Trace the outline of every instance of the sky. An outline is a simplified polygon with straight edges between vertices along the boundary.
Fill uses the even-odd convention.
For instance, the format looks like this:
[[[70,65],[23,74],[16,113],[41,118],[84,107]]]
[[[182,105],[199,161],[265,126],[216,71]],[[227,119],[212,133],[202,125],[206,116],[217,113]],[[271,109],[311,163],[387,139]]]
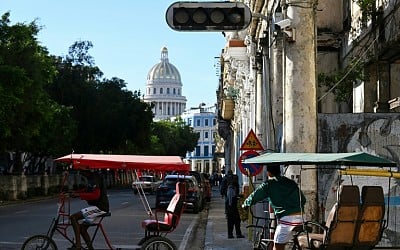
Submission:
[[[198,107],[201,102],[211,107],[216,101],[216,90],[218,86],[218,69],[214,65],[219,61],[214,57],[219,57],[226,42],[221,32],[180,32],[172,30],[165,21],[165,11],[175,0],[96,0],[1,0],[0,7],[0,13],[10,12],[10,18],[11,24],[20,23],[28,24],[35,20],[42,28],[38,35],[38,40],[42,46],[46,47],[51,55],[60,56],[66,56],[69,48],[75,41],[91,41],[94,47],[88,51],[95,61],[95,65],[100,68],[106,78],[116,77],[124,80],[127,84],[127,89],[131,91],[140,90],[143,95],[144,93],[147,76],[151,67],[160,62],[161,48],[167,46],[169,60],[180,72],[183,86],[182,93],[187,99],[187,108]]]

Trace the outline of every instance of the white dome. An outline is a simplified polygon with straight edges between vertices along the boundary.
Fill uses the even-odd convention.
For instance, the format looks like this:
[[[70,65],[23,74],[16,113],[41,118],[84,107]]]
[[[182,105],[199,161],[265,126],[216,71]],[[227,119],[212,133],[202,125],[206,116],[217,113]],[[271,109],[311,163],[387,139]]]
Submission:
[[[180,74],[176,67],[173,64],[169,63],[168,56],[168,49],[164,46],[161,51],[161,62],[153,66],[150,70],[147,77],[147,80],[153,81],[154,80],[161,80],[176,81],[176,83],[181,84],[181,79]]]

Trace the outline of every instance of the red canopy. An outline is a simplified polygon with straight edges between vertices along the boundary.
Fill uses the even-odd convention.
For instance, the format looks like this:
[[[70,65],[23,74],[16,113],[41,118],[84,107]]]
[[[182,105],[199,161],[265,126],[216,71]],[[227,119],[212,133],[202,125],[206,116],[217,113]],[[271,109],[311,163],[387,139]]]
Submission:
[[[129,169],[144,170],[167,171],[190,171],[190,166],[182,161],[181,157],[177,156],[160,156],[138,155],[117,155],[95,154],[70,154],[65,156],[58,158],[54,161],[59,162],[73,163],[73,168],[87,167],[97,169],[101,168],[104,169]]]

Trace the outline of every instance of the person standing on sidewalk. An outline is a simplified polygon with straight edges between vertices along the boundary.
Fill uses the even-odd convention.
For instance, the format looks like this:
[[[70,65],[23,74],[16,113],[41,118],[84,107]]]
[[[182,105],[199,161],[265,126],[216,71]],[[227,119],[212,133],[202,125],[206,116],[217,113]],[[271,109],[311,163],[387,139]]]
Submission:
[[[262,200],[267,199],[273,209],[278,222],[274,237],[274,246],[273,250],[284,250],[286,245],[293,236],[293,232],[292,230],[295,226],[302,225],[303,221],[302,214],[306,200],[304,195],[299,188],[296,182],[284,176],[281,176],[280,165],[267,166],[268,179],[263,183],[252,193],[248,197],[243,203],[242,207],[246,208],[251,206]]]
[[[223,179],[221,185],[221,194],[225,199],[225,212],[227,216],[228,238],[230,239],[234,238],[233,233],[234,227],[235,229],[237,238],[244,238],[241,231],[241,221],[238,209],[239,187],[238,176],[233,174],[232,170],[229,170],[227,175]]]

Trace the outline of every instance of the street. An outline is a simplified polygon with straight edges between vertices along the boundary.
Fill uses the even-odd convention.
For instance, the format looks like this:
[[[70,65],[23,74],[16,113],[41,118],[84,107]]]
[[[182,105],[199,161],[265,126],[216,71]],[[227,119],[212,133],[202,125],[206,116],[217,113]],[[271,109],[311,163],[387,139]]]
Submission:
[[[50,226],[53,217],[56,215],[58,199],[48,199],[31,202],[21,203],[12,205],[0,206],[0,247],[2,250],[7,249],[20,249],[24,241],[29,237],[36,234],[45,234]],[[126,189],[124,190],[109,190],[109,196],[111,216],[103,219],[103,225],[112,245],[117,246],[131,246],[136,245],[144,235],[144,230],[141,226],[141,222],[148,217],[140,199],[138,195],[134,195],[132,190]],[[184,213],[176,230],[166,236],[175,243],[178,248],[184,246],[190,238],[191,231],[197,222],[202,213],[194,214],[189,210]],[[71,244],[63,238],[60,234],[56,233],[53,238],[59,249],[66,249]],[[85,202],[78,199],[71,199],[71,212],[74,212],[83,207],[87,206]],[[98,233],[94,245],[96,249],[105,247],[101,233]],[[150,206],[154,208],[155,199],[155,195],[146,195]],[[68,232],[73,233],[71,227]]]

